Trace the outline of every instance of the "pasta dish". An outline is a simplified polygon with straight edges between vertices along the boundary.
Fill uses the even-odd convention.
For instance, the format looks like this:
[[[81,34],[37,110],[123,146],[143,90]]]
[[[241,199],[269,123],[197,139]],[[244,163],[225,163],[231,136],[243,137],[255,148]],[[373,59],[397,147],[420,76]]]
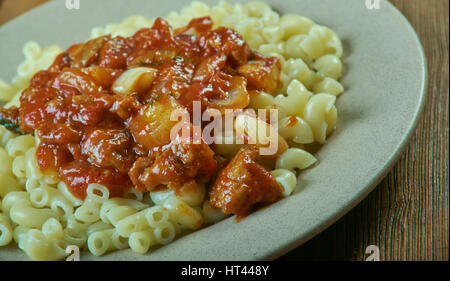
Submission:
[[[336,97],[345,90],[338,81],[342,72],[342,44],[334,31],[305,17],[294,14],[279,15],[266,4],[258,2],[231,5],[225,2],[213,7],[196,1],[178,13],[172,12],[165,18],[148,19],[142,16],[131,16],[120,23],[92,29],[91,40],[70,46],[65,51],[54,45],[43,49],[35,42],[28,42],[24,47],[25,61],[19,66],[17,77],[10,83],[0,82],[0,100],[6,103],[0,112],[0,246],[14,242],[33,260],[57,260],[67,257],[66,248],[72,244],[99,256],[111,251],[129,248],[138,253],[147,253],[152,246],[168,244],[178,237],[233,215],[241,219],[256,210],[292,194],[296,188],[298,172],[316,163],[316,159],[309,151],[312,144],[324,144],[328,135],[334,130],[337,120]]]

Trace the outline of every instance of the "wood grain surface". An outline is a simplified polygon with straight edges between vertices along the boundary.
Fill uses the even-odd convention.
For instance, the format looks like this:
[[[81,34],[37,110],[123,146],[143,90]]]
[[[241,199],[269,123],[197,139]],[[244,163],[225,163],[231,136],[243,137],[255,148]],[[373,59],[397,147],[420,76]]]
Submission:
[[[448,199],[449,181],[449,150],[449,11],[449,0],[390,0],[407,17],[418,34],[424,47],[428,65],[428,85],[426,106],[416,131],[403,155],[393,169],[371,194],[356,207],[332,226],[308,242],[279,259],[284,260],[364,260],[368,256],[365,252],[368,245],[376,245],[380,248],[380,260],[448,260],[449,256],[448,240],[449,236],[449,203]],[[0,24],[5,22],[48,0],[0,0]]]

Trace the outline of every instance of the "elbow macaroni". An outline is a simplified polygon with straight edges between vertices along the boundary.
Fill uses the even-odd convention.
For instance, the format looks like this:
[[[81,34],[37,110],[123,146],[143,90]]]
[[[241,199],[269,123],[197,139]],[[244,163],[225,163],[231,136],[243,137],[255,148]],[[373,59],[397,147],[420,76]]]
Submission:
[[[297,179],[295,173],[289,170],[285,169],[278,169],[271,171],[271,173],[282,188],[283,190],[283,196],[287,197],[287,196],[291,195],[293,191],[294,191],[297,184]]]
[[[168,221],[166,221],[159,224],[158,225],[154,230],[154,234],[155,240],[159,243],[163,245],[165,245],[173,241],[177,232],[175,225],[175,224]]]
[[[205,223],[212,223],[210,224],[216,223],[222,220],[228,216],[219,209],[214,207],[210,204],[209,200],[206,200],[203,204],[202,208],[202,212],[204,219]]]
[[[293,172],[296,169],[301,169],[299,170],[305,169],[313,164],[317,161],[315,157],[306,151],[299,148],[290,148],[285,152],[277,159],[276,164],[276,169],[285,169]]]
[[[49,218],[42,226],[42,233],[50,240],[58,240],[63,239],[64,235],[63,228],[61,224],[57,219],[53,218]]]
[[[141,231],[137,232],[133,232],[130,236],[128,241],[130,248],[134,251],[138,253],[145,254],[149,249],[149,248],[157,243],[157,241],[154,234],[152,229],[148,229]]]
[[[324,143],[326,138],[327,134],[333,130],[337,120],[337,111],[334,105],[337,96],[321,93],[315,95],[310,98],[304,110],[304,120],[311,126],[314,136],[315,141],[320,143]]]
[[[4,246],[9,244],[13,238],[13,231],[10,223],[7,217],[4,215],[0,213],[0,246]]]
[[[23,249],[32,259],[37,260],[43,261],[48,260],[58,260],[63,258],[67,255],[65,251],[65,243],[61,240],[50,240],[40,231],[36,229],[32,229],[27,232],[23,238],[24,240],[22,243]]]
[[[144,210],[126,217],[121,220],[116,224],[116,228],[119,235],[129,238],[131,234],[131,233],[144,230],[150,228],[146,218],[146,214],[148,213],[148,209]]]
[[[104,254],[108,251],[114,249],[114,245],[111,238],[113,233],[114,233],[114,229],[112,228],[94,232],[93,233],[89,235],[89,237],[87,241],[88,248],[91,253],[97,256],[103,255]]]
[[[58,218],[58,214],[52,210],[48,208],[44,208],[40,209],[32,207],[30,201],[22,201],[17,203],[12,206],[9,212],[10,217],[13,222],[17,224],[32,228],[40,228],[48,219],[53,218]]]
[[[169,220],[169,214],[165,208],[161,206],[156,206],[149,208],[145,215],[147,222],[149,226],[154,228]]]
[[[183,226],[189,229],[198,229],[203,222],[203,218],[200,212],[190,206],[182,200],[175,197],[170,197],[163,203],[163,207],[167,209],[171,221],[178,223]]]

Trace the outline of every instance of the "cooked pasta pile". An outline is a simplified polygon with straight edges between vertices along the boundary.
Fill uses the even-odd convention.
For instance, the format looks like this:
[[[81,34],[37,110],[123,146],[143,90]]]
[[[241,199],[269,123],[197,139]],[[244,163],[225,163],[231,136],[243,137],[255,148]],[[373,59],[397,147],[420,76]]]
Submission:
[[[15,134],[8,128],[0,125],[0,246],[5,246],[14,241],[32,260],[59,260],[67,256],[65,250],[68,245],[75,245],[99,256],[111,251],[129,248],[138,253],[147,253],[152,246],[168,244],[182,234],[219,221],[228,216],[210,204],[205,184],[199,184],[196,192],[175,195],[172,189],[142,193],[132,188],[124,198],[110,198],[108,188],[99,184],[89,184],[84,201],[72,195],[65,183],[54,176],[43,173],[37,165],[36,153],[39,137]],[[213,7],[199,2],[194,2],[179,13],[172,12],[165,18],[173,28],[186,26],[194,18],[209,16],[213,21],[214,27],[223,26],[234,29],[244,38],[251,48],[268,57],[278,57],[281,63],[281,87],[275,95],[264,92],[250,96],[249,107],[255,109],[277,109],[279,117],[279,134],[290,145],[276,160],[270,172],[281,187],[283,196],[291,195],[297,185],[297,172],[315,164],[316,158],[304,148],[306,144],[316,143],[323,144],[334,129],[337,121],[336,97],[343,93],[344,88],[338,81],[342,73],[342,43],[334,31],[305,17],[293,14],[279,15],[266,4],[259,2],[232,5],[225,2]],[[20,93],[29,86],[30,79],[37,71],[48,68],[62,49],[56,45],[41,49],[36,42],[28,42],[23,49],[26,60],[18,67],[17,75],[10,84],[0,81],[0,101],[5,102],[5,107],[20,106]],[[131,36],[139,29],[153,26],[154,20],[139,16],[131,16],[121,23],[93,28],[91,35],[92,39],[107,34],[114,36]],[[243,145],[234,144],[216,144],[214,149],[218,159],[231,159]]]

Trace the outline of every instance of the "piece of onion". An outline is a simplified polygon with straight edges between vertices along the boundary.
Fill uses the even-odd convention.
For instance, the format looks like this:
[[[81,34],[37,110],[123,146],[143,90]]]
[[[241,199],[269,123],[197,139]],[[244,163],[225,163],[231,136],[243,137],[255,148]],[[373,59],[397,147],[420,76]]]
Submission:
[[[129,95],[133,93],[141,93],[145,91],[150,89],[154,80],[157,76],[158,70],[148,67],[138,67],[129,69],[120,75],[112,85],[112,89],[114,93],[122,96]]]
[[[230,81],[231,86],[227,92],[226,98],[222,99],[210,99],[208,102],[208,107],[215,108],[220,110],[229,109],[242,109],[248,106],[250,101],[250,97],[248,92],[246,88],[246,79],[242,77],[238,76],[233,76]]]

